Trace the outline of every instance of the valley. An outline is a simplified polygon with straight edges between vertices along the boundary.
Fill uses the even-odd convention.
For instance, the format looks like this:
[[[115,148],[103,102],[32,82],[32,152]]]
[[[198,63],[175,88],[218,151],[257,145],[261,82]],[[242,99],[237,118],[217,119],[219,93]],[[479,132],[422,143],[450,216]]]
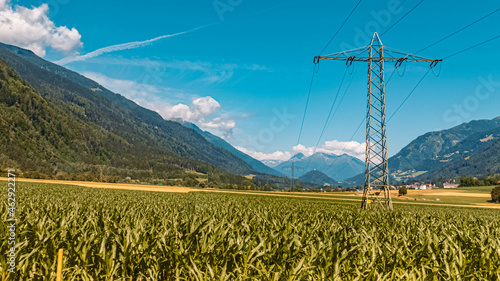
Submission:
[[[497,28],[500,21],[499,1],[484,1],[480,3],[435,1],[232,1],[96,1],[0,0],[0,215],[3,221],[0,225],[0,281],[20,280],[143,281],[287,281],[500,280],[500,81]]]

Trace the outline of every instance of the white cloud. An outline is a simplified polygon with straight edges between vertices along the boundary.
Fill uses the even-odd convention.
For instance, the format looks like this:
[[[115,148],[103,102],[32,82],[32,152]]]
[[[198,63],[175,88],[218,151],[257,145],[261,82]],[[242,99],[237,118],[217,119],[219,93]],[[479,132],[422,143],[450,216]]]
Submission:
[[[231,130],[235,128],[236,124],[235,120],[231,119],[227,114],[223,114],[219,117],[217,117],[207,122],[200,124],[203,126],[207,128],[219,129],[224,130]]]
[[[210,115],[214,113],[220,109],[220,105],[216,100],[209,96],[201,98],[200,98],[193,101],[192,104],[193,111],[197,114],[202,116],[206,116]]]
[[[206,117],[209,117],[220,109],[220,104],[216,100],[209,96],[205,97],[198,98],[192,101],[191,105],[188,105],[180,103],[176,105],[172,106],[166,106],[160,109],[159,108],[159,112],[164,118],[169,119],[175,119],[179,118],[185,121],[192,122],[200,121],[204,121]]]
[[[327,141],[321,146],[315,149],[314,147],[307,147],[301,144],[293,147],[291,152],[287,151],[277,151],[270,153],[266,153],[253,151],[242,147],[235,147],[239,150],[249,155],[258,160],[266,162],[271,160],[277,163],[283,162],[288,160],[294,155],[298,153],[302,153],[306,156],[311,156],[314,152],[318,153],[318,152],[330,154],[335,155],[340,155],[344,153],[357,158],[364,161],[365,144],[353,141],[347,142],[343,142],[335,140]]]
[[[235,148],[252,157],[258,160],[262,161],[269,160],[273,160],[281,162],[289,160],[292,156],[290,152],[276,151],[272,153],[265,153],[252,151],[247,149],[243,147],[237,147],[239,146],[235,147]]]
[[[314,147],[306,147],[301,144],[293,147],[294,153],[302,153],[306,156],[310,156],[315,152],[320,152],[329,154],[340,155],[344,153],[357,158],[364,161],[365,143],[359,143],[355,141],[346,142],[342,142],[337,140],[333,140],[331,141],[327,141],[322,145],[316,148]]]
[[[51,47],[56,50],[61,51],[67,54],[74,52],[84,44],[80,41],[81,36],[75,28],[70,29],[65,26],[61,26],[57,27],[54,22],[49,19],[48,14],[48,4],[43,4],[38,7],[27,8],[16,4],[13,8],[9,0],[0,0],[0,40],[4,43],[10,44],[31,50],[36,54],[41,57],[45,56],[47,47]]]
[[[194,99],[190,105],[180,103],[174,106],[166,105],[156,110],[166,119],[179,119],[196,124],[202,129],[210,131],[220,136],[225,139],[229,139],[232,135],[232,131],[236,126],[236,122],[226,114],[223,114],[217,117],[212,118],[214,114],[220,111],[221,106],[216,100],[209,96]]]
[[[226,139],[230,138],[233,130],[236,126],[236,121],[226,114],[215,115],[221,111],[221,105],[216,100],[209,96],[193,98],[191,104],[178,103],[174,105],[165,97],[186,96],[191,96],[184,94],[175,92],[175,90],[168,88],[158,88],[154,86],[135,82],[130,80],[114,79],[102,74],[91,72],[85,72],[83,75],[95,81],[106,88],[116,93],[118,93],[132,100],[143,107],[156,111],[164,118],[168,120],[173,120],[180,119],[184,121],[194,123],[202,129],[207,130]]]
[[[168,105],[163,107],[168,109],[166,110],[167,114],[163,113],[162,116],[167,119],[176,119],[178,118],[185,121],[193,119],[192,118],[192,112],[189,106],[184,104],[179,104],[172,106]],[[158,108],[157,111],[159,111]]]
[[[83,61],[92,58],[100,56],[104,54],[118,51],[138,48],[142,47],[147,46],[156,41],[163,39],[177,36],[185,34],[204,28],[214,25],[215,23],[211,24],[207,24],[189,30],[176,33],[172,34],[165,35],[150,39],[142,41],[137,41],[120,44],[104,47],[91,52],[84,55],[78,56],[67,57],[60,60],[54,63],[62,65],[77,61]]]

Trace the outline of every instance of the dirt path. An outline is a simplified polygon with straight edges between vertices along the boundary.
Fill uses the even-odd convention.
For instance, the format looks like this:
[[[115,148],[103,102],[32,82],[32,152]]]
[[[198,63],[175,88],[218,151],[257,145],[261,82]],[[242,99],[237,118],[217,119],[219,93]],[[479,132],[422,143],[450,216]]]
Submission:
[[[74,185],[86,187],[97,188],[115,189],[134,190],[152,191],[163,192],[170,192],[187,193],[194,190],[193,189],[186,187],[161,186],[132,184],[110,183],[93,182],[77,181],[70,181],[52,180],[30,179],[20,178],[16,178],[16,182],[23,182],[44,183]],[[7,181],[7,178],[1,177],[0,176],[0,180]]]
[[[487,198],[490,198],[491,196],[490,194],[486,193],[478,193],[466,192],[454,191],[451,191],[447,192],[442,192],[424,193],[420,194],[423,195],[442,196],[467,197]]]
[[[129,184],[74,181],[47,180],[16,178],[17,182],[49,183],[54,184],[59,184],[74,185],[86,187],[112,189],[135,190],[147,191],[166,192],[188,193],[189,192],[207,192],[254,195],[263,196],[269,196],[284,197],[317,199],[330,200],[336,200],[360,202],[360,199],[346,198],[340,198],[344,196],[351,196],[355,195],[350,193],[342,194],[338,194],[339,197],[327,196],[311,196],[301,195],[300,193],[274,192],[251,192],[226,190],[204,189],[194,189],[186,187],[160,186]],[[439,206],[461,207],[470,208],[477,208],[500,209],[500,205],[496,204],[476,204],[472,205],[456,204],[432,203],[424,203],[393,201],[393,204],[407,204],[416,205]],[[458,196],[467,196],[475,197],[474,195],[482,195],[477,197],[488,197],[488,194],[473,193],[473,196],[470,193],[454,191],[449,192],[429,192],[430,190],[425,195],[435,195]],[[0,181],[7,181],[8,178],[0,177]]]
[[[330,200],[353,201],[358,202],[362,201],[359,199],[344,198],[325,196],[308,196],[292,194],[278,192],[268,193],[246,192],[242,192],[226,190],[204,190],[202,191],[211,192],[225,193],[238,194],[247,194],[267,196],[289,197],[302,198],[319,199]],[[432,203],[417,203],[409,201],[407,202],[397,201],[393,201],[393,204],[407,204],[416,205],[439,206],[459,207],[474,208],[500,209],[500,205],[496,204],[476,204],[472,205],[456,204]]]

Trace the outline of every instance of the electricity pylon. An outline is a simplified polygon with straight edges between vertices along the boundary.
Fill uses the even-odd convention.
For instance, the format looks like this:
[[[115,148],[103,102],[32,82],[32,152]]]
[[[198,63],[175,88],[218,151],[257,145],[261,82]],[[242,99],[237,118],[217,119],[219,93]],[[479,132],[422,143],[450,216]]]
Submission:
[[[392,210],[393,208],[389,190],[389,174],[387,156],[386,122],[385,93],[384,62],[395,62],[395,67],[399,67],[403,62],[431,62],[431,68],[437,65],[441,60],[429,59],[386,47],[382,43],[376,31],[369,46],[323,56],[316,56],[313,62],[318,63],[320,59],[337,60],[346,61],[346,65],[349,66],[355,61],[368,62],[367,106],[366,121],[365,176],[365,183],[361,208],[366,209],[373,203],[379,202],[386,210]],[[373,192],[373,189],[379,189],[379,192]]]
[[[304,170],[304,168],[296,166],[295,165],[293,160],[292,163],[290,166],[286,166],[282,167],[283,170],[290,169],[291,169],[291,186],[290,191],[292,191],[295,187],[295,175],[294,173],[296,169],[299,170],[301,169]]]

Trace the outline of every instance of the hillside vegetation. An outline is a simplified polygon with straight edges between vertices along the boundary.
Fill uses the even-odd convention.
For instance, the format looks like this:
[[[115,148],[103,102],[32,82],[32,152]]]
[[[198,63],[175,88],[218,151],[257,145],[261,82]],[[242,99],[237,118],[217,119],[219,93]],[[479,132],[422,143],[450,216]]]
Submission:
[[[445,130],[427,133],[417,138],[404,148],[397,154],[389,159],[389,167],[391,174],[396,175],[400,172],[415,170],[416,171],[436,171],[454,162],[464,160],[469,157],[473,157],[484,149],[488,148],[493,143],[500,139],[500,119],[497,118],[492,120],[481,120],[473,121]],[[457,173],[467,173],[467,171],[460,172]],[[437,171],[434,176],[439,175]],[[453,176],[458,174],[454,172]]]
[[[320,171],[316,170],[312,170],[298,178],[301,180],[307,182],[313,183],[319,186],[325,186],[323,185],[333,186],[337,186],[339,183],[333,179],[329,177]]]
[[[123,127],[114,128],[108,131],[92,121],[105,117],[106,112],[95,112],[91,101],[70,94],[66,97],[74,102],[60,100],[59,104],[44,97],[19,77],[17,73],[4,62],[0,60],[0,167],[3,171],[7,168],[16,168],[18,173],[23,177],[116,182],[129,177],[141,182],[156,183],[167,183],[169,179],[182,179],[190,176],[185,169],[191,169],[208,174],[212,181],[236,184],[242,182],[245,178],[235,176],[202,162],[181,157],[167,151],[161,146],[143,137],[139,128],[135,128],[136,135],[122,133]],[[104,106],[114,107],[103,99]]]
[[[430,132],[418,137],[396,154],[388,159],[391,182],[422,180],[442,182],[453,178],[457,179],[462,176],[485,176],[493,174],[500,174],[500,117],[490,120],[477,120],[462,124],[446,130]],[[362,184],[365,175],[360,174],[345,181],[351,185]]]
[[[255,172],[252,167],[223,148],[213,145],[193,130],[186,128],[178,123],[165,120],[155,112],[143,108],[120,95],[111,92],[89,79],[39,58],[30,51],[11,46],[8,48],[22,54],[26,58],[37,63],[36,65],[12,53],[0,45],[0,57],[19,74],[20,78],[25,81],[37,91],[42,97],[67,114],[79,120],[94,124],[115,135],[120,137],[133,146],[139,146],[143,148],[149,148],[156,154],[170,153],[185,158],[202,161],[235,174],[245,175]],[[93,91],[64,77],[72,77],[93,85],[102,91]],[[183,161],[173,163],[184,167]],[[56,73],[46,70],[51,69]]]

